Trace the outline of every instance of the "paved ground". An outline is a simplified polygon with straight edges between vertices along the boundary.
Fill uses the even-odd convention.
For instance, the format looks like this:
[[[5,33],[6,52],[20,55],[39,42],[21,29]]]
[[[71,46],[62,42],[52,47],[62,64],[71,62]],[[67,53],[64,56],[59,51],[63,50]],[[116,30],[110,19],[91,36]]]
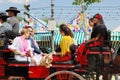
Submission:
[[[115,80],[115,76],[113,75],[111,80]],[[120,76],[118,76],[118,80],[120,80]],[[100,80],[102,80],[102,77],[100,77]]]

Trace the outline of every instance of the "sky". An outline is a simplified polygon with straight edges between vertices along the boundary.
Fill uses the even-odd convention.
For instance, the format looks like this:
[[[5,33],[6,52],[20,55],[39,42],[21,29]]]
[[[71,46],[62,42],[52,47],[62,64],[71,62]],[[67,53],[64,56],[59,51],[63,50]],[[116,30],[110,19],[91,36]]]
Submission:
[[[23,8],[23,4],[25,3],[25,0],[0,0],[0,10],[3,10],[11,6],[15,6],[19,8],[19,9]],[[32,7],[36,8],[37,7],[43,7],[50,6],[51,0],[29,0],[29,2],[31,6]],[[120,1],[118,0],[103,0],[101,3],[97,3],[91,5],[107,6],[120,6]],[[75,0],[55,0],[55,6],[71,6],[73,1]]]
[[[120,12],[120,1],[118,0],[104,0],[100,3],[96,3],[89,6],[87,11],[86,12],[87,14],[88,12],[90,16],[92,16],[96,13],[101,13],[103,16],[106,26],[111,30],[115,28],[120,25],[120,14],[119,16]],[[69,20],[73,18],[73,16],[77,15],[78,11],[75,12],[75,13],[71,10],[74,6],[72,4],[73,0],[55,0],[55,15],[56,19],[62,20],[61,19],[62,18],[65,18],[63,21],[67,18],[69,18],[66,20]],[[51,0],[29,0],[30,8],[39,8],[39,9],[38,13],[37,11],[34,10],[33,12],[35,15],[35,12],[37,12],[37,15],[41,15],[41,17],[44,17],[48,15],[46,14],[50,14],[50,10],[46,10],[49,8],[50,9]],[[16,6],[19,10],[24,9],[25,0],[0,0],[0,11],[4,11],[10,7],[11,6]],[[62,14],[61,11],[62,11],[64,10],[64,11]],[[79,8],[78,6],[77,9]],[[58,14],[59,11],[59,16]],[[74,9],[76,9],[75,7]]]

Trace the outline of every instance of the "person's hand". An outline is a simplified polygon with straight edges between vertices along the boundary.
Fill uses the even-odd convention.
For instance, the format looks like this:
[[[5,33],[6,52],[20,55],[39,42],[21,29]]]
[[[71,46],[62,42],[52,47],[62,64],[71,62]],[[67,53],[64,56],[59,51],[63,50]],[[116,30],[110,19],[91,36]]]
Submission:
[[[27,55],[23,52],[22,52],[19,54],[23,57]]]
[[[88,42],[88,40],[85,40],[85,42]]]
[[[34,58],[35,57],[31,57],[31,62],[32,64],[36,64],[36,62]]]
[[[27,57],[28,57],[32,56],[30,55],[30,51],[28,51],[25,53]]]
[[[42,56],[48,56],[48,54],[47,53],[43,53]]]
[[[111,52],[114,53],[116,51],[112,48],[111,47]]]
[[[57,52],[53,51],[52,54],[56,55],[56,53]]]
[[[13,41],[12,38],[11,40],[10,38],[9,41],[12,45]]]

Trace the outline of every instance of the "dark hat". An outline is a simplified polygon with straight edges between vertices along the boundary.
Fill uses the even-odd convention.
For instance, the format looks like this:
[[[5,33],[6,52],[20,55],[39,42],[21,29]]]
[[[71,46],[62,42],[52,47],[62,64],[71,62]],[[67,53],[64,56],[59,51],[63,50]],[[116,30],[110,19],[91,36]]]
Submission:
[[[98,20],[102,19],[102,15],[98,13],[99,14],[95,14],[93,17],[93,18],[97,18]]]
[[[0,12],[0,18],[8,18],[9,16],[4,12]]]
[[[16,7],[8,7],[10,8],[5,11],[7,12],[12,11],[18,13],[20,13],[19,9],[18,11]]]

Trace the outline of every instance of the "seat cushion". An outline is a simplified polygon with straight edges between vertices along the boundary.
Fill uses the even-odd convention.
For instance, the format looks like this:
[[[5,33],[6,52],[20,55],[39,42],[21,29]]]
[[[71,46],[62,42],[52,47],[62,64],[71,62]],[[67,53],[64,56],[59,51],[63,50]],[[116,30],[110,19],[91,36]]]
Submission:
[[[92,47],[91,46],[90,51],[110,51],[110,48],[108,47]]]
[[[52,64],[73,64],[73,63],[70,59],[70,61],[59,62],[55,62]]]

